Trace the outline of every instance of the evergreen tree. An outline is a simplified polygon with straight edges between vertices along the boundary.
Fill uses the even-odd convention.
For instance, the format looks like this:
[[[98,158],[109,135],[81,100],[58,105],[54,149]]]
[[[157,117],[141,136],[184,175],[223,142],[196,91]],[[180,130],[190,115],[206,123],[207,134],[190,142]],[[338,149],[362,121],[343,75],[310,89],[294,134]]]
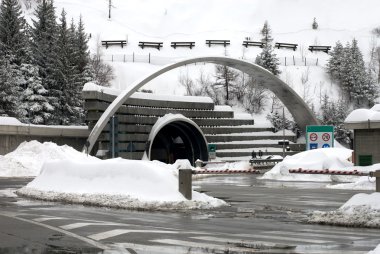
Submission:
[[[12,64],[14,63],[18,65],[22,63],[25,56],[25,50],[27,39],[25,33],[25,21],[22,15],[21,7],[17,0],[2,0],[0,7],[0,50],[6,55],[7,55],[9,60],[12,60]]]
[[[278,67],[279,65],[279,61],[274,52],[272,45],[273,38],[271,36],[271,30],[269,26],[267,21],[265,21],[264,25],[261,31],[262,39],[260,40],[264,43],[262,52],[257,57],[255,62],[259,65],[273,73],[274,75],[278,75],[281,73]]]
[[[329,60],[328,59],[327,68],[328,72],[331,76],[333,79],[340,80],[341,78],[341,74],[342,64],[344,52],[344,48],[340,41],[338,41],[333,49],[330,54],[331,56]]]
[[[345,101],[341,100],[334,102],[330,101],[328,96],[325,94],[322,102],[321,109],[321,113],[320,120],[322,124],[326,125],[330,125],[334,126],[334,136],[336,140],[344,144],[349,144],[350,140],[349,136],[350,134],[349,130],[344,128],[344,121],[348,114],[348,105]]]
[[[344,48],[338,41],[332,52],[332,55],[327,65],[328,71],[333,79],[337,80],[344,91],[346,91],[346,95],[349,101],[354,103],[354,107],[367,106],[372,106],[377,95],[377,84],[366,69],[364,61],[356,40],[354,39],[351,44],[348,42]]]
[[[314,18],[312,25],[312,29],[317,30],[318,28],[318,24],[315,17]]]
[[[0,116],[4,116],[17,117],[19,113],[18,110],[19,88],[16,84],[15,86],[16,82],[17,76],[12,66],[8,60],[4,55],[0,54]]]
[[[23,77],[27,78],[23,81],[26,85],[26,89],[24,89],[20,97],[21,101],[20,108],[22,111],[22,116],[20,119],[22,122],[36,124],[46,124],[46,119],[50,119],[54,108],[50,105],[46,96],[48,91],[42,86],[41,80],[38,76],[38,68],[35,66],[30,64],[26,64],[22,65],[20,70]]]
[[[57,53],[58,51],[58,37],[56,20],[55,11],[52,0],[42,0],[37,7],[35,15],[38,19],[33,20],[32,39],[32,50],[34,63],[38,68],[42,86],[47,91],[46,95],[48,100],[48,104],[54,108],[53,114],[45,114],[45,116],[50,116],[50,118],[44,120],[45,124],[58,124],[62,123],[61,118],[61,110],[60,99],[62,96],[62,90],[57,81],[59,79],[57,76],[57,66],[59,66]]]

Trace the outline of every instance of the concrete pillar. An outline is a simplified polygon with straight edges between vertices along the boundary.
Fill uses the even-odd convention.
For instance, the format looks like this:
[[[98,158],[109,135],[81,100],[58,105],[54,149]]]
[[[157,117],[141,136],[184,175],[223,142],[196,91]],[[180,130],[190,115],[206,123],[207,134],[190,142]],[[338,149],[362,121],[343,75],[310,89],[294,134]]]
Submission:
[[[179,173],[178,177],[179,181],[179,191],[186,199],[191,200],[192,198],[192,170],[190,169],[179,169]]]
[[[370,176],[373,177],[377,178],[376,179],[375,182],[376,180],[376,192],[380,192],[380,170],[376,170],[378,171],[370,172]]]

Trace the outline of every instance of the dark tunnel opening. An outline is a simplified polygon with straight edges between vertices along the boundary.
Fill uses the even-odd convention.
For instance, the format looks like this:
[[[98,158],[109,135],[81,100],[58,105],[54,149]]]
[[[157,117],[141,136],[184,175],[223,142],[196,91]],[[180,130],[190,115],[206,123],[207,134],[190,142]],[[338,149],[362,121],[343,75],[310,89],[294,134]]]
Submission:
[[[171,164],[180,159],[186,159],[190,161],[190,163],[194,165],[195,160],[200,159],[206,161],[208,160],[208,155],[207,146],[203,134],[194,126],[186,122],[176,121],[168,124],[161,129],[153,139],[150,154],[150,160],[157,160]]]

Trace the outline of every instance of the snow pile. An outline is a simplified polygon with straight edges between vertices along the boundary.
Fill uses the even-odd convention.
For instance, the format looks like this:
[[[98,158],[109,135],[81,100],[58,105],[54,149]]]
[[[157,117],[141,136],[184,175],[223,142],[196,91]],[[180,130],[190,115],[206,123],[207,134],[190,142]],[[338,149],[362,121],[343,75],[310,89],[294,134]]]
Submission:
[[[353,166],[353,164],[347,160],[352,154],[352,150],[341,148],[324,148],[322,149],[316,149],[303,152],[291,156],[287,156],[283,161],[279,163],[272,169],[264,174],[261,179],[266,179],[286,181],[335,181],[340,178],[348,179],[346,176],[342,177],[326,175],[296,174],[289,173],[289,169],[296,169],[300,168],[317,170],[322,169],[340,169],[338,170],[346,169]]]
[[[21,163],[30,163],[33,167],[33,173],[39,172],[38,167],[44,161],[41,172],[35,179],[26,186],[17,191],[18,195],[44,200],[122,208],[149,209],[193,209],[200,208],[204,209],[226,205],[224,201],[193,191],[193,200],[187,201],[178,190],[178,168],[191,168],[189,161],[177,161],[174,165],[169,165],[159,162],[128,160],[119,158],[106,160],[102,160],[89,156],[80,156],[81,152],[72,153],[68,147],[62,147],[61,151],[67,155],[63,156],[57,152],[59,147],[50,143],[41,144],[36,141],[25,143],[12,154],[17,154]],[[25,164],[18,172],[26,172],[27,168]],[[53,157],[61,160],[51,160]],[[43,159],[38,160],[37,156]]]
[[[54,143],[48,142],[41,143],[37,141],[22,142],[16,150],[3,156],[0,156],[0,177],[22,177],[37,176],[40,172],[44,162],[52,160],[62,160],[69,159],[98,161],[99,159],[90,156],[88,157],[84,154],[79,152],[71,147],[66,145],[60,146]]]
[[[380,104],[376,104],[370,109],[357,109],[353,111],[346,117],[345,122],[345,123],[356,122],[376,121],[380,121]]]
[[[340,208],[335,211],[327,212],[322,212],[318,211],[314,212],[308,222],[316,223],[338,225],[347,226],[380,228],[380,193],[376,192],[377,193],[367,194],[361,193],[355,195],[344,204]]]
[[[375,249],[367,253],[370,254],[380,254],[380,243]]]

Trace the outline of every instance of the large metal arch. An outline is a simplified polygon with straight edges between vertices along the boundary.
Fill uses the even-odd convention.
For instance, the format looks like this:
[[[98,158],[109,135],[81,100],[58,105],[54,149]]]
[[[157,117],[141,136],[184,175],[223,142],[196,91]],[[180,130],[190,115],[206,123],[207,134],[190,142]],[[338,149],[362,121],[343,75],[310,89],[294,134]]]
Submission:
[[[90,153],[96,141],[112,115],[114,115],[121,105],[137,90],[153,79],[169,71],[179,67],[200,62],[219,64],[225,65],[242,71],[255,78],[261,85],[274,93],[282,102],[292,115],[301,130],[305,130],[306,125],[319,125],[318,121],[307,105],[299,95],[284,82],[267,70],[253,63],[244,60],[220,56],[207,56],[203,57],[197,57],[184,60],[164,66],[156,71],[134,82],[117,97],[108,107],[98,120],[91,132],[82,151]]]

